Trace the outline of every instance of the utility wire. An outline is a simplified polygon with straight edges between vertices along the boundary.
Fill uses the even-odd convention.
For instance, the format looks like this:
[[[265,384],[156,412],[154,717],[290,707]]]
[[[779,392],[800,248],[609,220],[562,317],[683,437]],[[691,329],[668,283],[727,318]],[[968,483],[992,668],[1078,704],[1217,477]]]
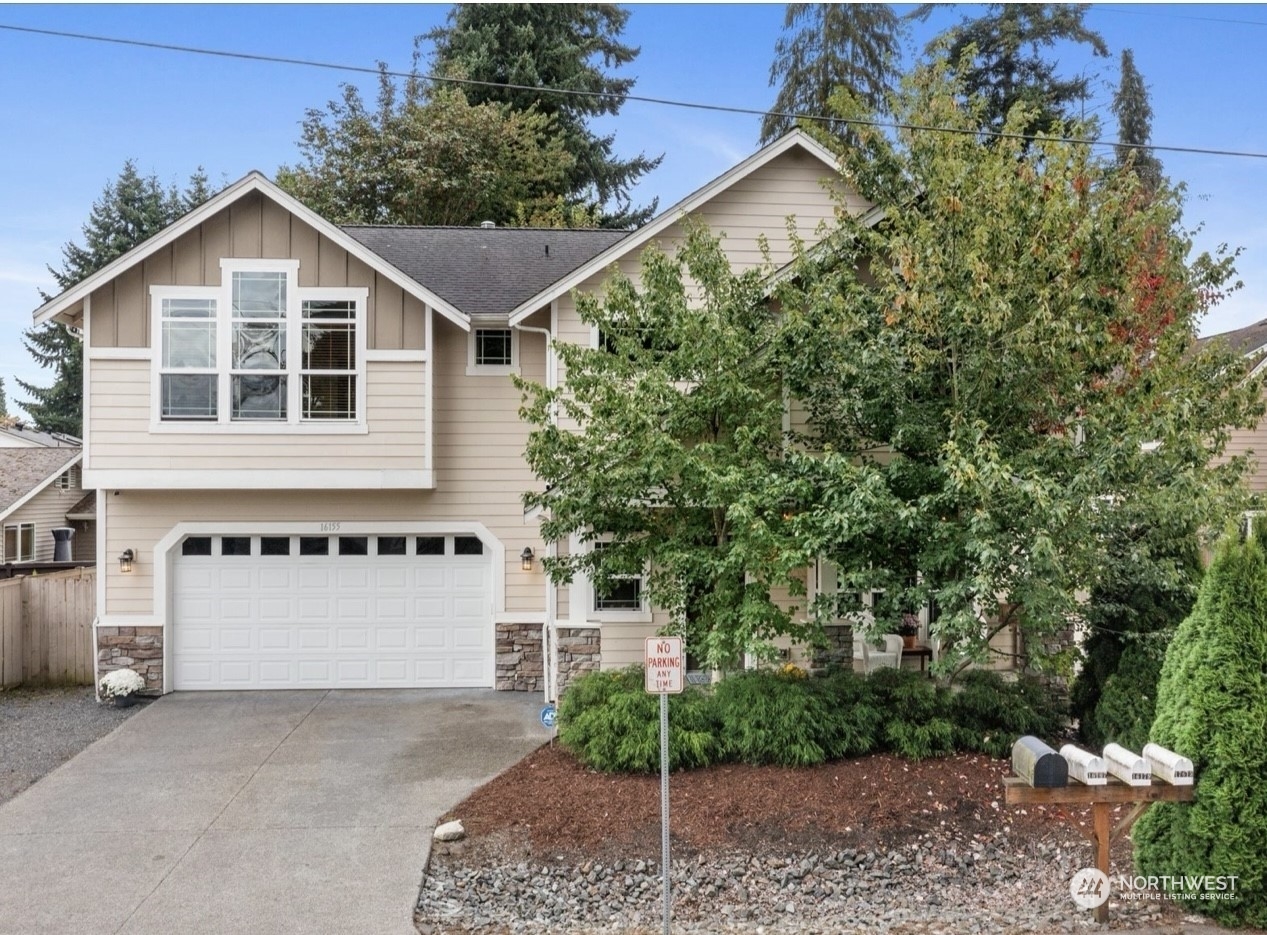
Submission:
[[[1267,153],[1183,146],[1126,143],[1074,137],[1031,135],[980,129],[968,129],[767,110],[619,93],[544,87],[395,71],[383,67],[373,68],[278,56],[213,49],[13,25],[0,23],[0,30],[199,55],[410,79],[463,86],[475,86],[567,96],[610,99],[713,112],[831,123],[853,126],[1034,141],[1050,141],[1082,145],[1267,160]]]

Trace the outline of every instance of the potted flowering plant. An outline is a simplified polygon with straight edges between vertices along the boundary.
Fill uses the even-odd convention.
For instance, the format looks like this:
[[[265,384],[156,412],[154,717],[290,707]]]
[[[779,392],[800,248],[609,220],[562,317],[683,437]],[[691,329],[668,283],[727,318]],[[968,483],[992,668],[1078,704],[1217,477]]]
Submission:
[[[901,621],[898,627],[898,633],[902,636],[905,649],[914,649],[919,630],[919,619],[915,614],[907,612],[903,614]]]
[[[101,678],[99,686],[102,699],[110,702],[116,707],[126,707],[135,704],[137,700],[137,693],[145,688],[144,679],[136,672],[129,668],[122,668],[110,672]]]

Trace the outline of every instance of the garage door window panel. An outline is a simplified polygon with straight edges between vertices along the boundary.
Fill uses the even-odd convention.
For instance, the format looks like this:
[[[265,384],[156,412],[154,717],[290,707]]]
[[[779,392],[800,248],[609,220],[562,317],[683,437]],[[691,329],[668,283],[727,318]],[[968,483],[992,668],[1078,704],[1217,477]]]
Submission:
[[[328,537],[300,537],[300,556],[324,556],[329,554],[329,541]]]

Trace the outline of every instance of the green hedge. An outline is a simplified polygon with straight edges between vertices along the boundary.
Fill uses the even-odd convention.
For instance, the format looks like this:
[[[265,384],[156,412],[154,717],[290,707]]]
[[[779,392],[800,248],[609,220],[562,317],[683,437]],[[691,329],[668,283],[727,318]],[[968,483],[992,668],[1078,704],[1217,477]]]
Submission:
[[[739,761],[759,765],[806,766],[882,750],[917,759],[964,751],[1006,756],[1017,736],[1028,733],[1052,738],[1062,729],[1063,717],[1037,682],[1025,679],[1010,684],[991,672],[969,672],[958,691],[938,686],[918,673],[885,669],[865,679],[843,669],[808,679],[794,670],[751,672],[730,676],[713,688],[693,687],[670,698],[670,766],[676,769]],[[560,709],[560,739],[592,768],[613,772],[651,772],[659,769],[658,699],[644,692],[642,670],[635,667],[621,671],[593,673],[576,680],[563,697]]]

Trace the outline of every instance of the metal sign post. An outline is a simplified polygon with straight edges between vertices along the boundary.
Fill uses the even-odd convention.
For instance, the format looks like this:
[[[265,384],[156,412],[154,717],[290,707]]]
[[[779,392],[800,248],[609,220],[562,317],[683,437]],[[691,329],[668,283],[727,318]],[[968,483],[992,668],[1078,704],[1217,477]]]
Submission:
[[[660,694],[660,758],[661,780],[663,918],[663,935],[670,935],[671,915],[669,791],[668,693],[682,693],[684,685],[684,657],[683,640],[679,637],[646,638],[644,657],[644,688],[649,693]]]

